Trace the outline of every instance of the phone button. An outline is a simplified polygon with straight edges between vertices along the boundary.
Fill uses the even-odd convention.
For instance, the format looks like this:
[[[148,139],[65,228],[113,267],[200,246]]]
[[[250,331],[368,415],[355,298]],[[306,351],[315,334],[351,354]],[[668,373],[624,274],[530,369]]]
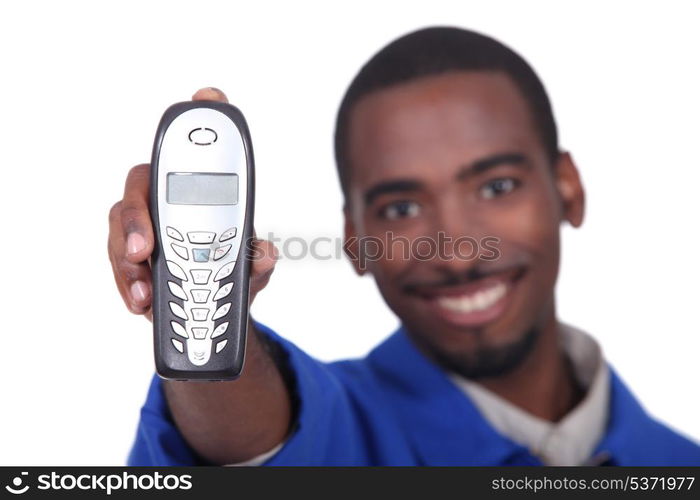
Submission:
[[[175,239],[179,241],[184,241],[184,239],[180,232],[173,228],[167,225],[166,230],[166,234],[171,238]]]
[[[182,287],[181,287],[177,284],[171,281],[168,281],[168,286],[170,290],[170,291],[174,296],[183,300],[187,302],[188,298],[185,292]]]
[[[178,245],[174,243],[171,243],[171,246],[175,252],[178,256],[185,260],[189,260],[188,253],[187,249],[185,247]]]
[[[175,321],[171,321],[171,326],[173,330],[173,332],[180,336],[184,338],[189,338],[185,329],[182,325]]]
[[[211,336],[212,340],[222,335],[226,332],[227,329],[229,324],[228,322],[223,322],[225,323],[222,323],[218,326],[216,328],[213,332]]]
[[[229,295],[233,286],[233,282],[230,282],[225,285],[219,289],[216,293],[213,298],[214,301],[217,301]]]
[[[226,345],[228,341],[229,340],[225,339],[217,343],[216,348],[216,353],[218,353],[222,351]]]
[[[232,273],[235,266],[235,261],[226,264],[221,268],[219,270],[216,275],[214,279],[214,281],[219,281],[227,277]]]
[[[208,328],[202,327],[195,327],[191,329],[193,335],[195,339],[200,339],[198,340],[206,339],[206,336],[208,332]]]
[[[231,305],[231,303],[226,303],[217,309],[213,317],[212,316],[212,320],[216,320],[224,316],[229,312]]]
[[[206,249],[194,248],[193,250],[192,248],[193,260],[196,262],[208,262],[210,254],[210,249]]]
[[[214,232],[188,232],[187,235],[190,243],[195,244],[208,244],[213,242],[216,235]]]
[[[172,338],[171,339],[172,343],[175,348],[181,353],[185,352],[184,351],[184,348],[183,343],[176,339]]]
[[[211,291],[207,289],[192,289],[191,291],[192,297],[195,303],[206,303]]]
[[[215,261],[219,260],[225,256],[230,250],[232,245],[228,245],[222,246],[216,249],[214,253],[214,259]]]
[[[179,279],[183,281],[188,281],[187,277],[185,273],[181,267],[174,262],[168,260],[166,263],[169,271],[174,277]]]
[[[178,304],[173,302],[169,302],[169,305],[171,310],[174,315],[178,317],[187,321],[188,317],[184,309]]]
[[[196,145],[205,146],[210,145],[217,141],[218,135],[214,129],[203,127],[202,127],[191,130],[188,135],[189,140]]]
[[[194,321],[206,321],[209,311],[209,309],[203,308],[192,308],[191,311]]]
[[[222,233],[219,239],[220,242],[223,242],[229,240],[234,237],[235,237],[237,232],[237,228],[236,227],[232,227]]]
[[[192,276],[194,283],[198,285],[202,285],[207,284],[212,271],[207,269],[194,269],[190,271]]]

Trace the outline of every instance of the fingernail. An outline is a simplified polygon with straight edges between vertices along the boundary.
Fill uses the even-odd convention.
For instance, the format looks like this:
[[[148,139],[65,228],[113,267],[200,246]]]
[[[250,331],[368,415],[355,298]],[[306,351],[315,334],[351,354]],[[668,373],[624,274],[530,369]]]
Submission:
[[[144,302],[147,298],[148,291],[147,287],[145,283],[141,281],[136,281],[131,285],[130,289],[132,297],[136,302]]]
[[[129,233],[127,240],[127,253],[130,255],[135,254],[141,251],[145,248],[146,244],[145,238],[141,234],[137,233]]]

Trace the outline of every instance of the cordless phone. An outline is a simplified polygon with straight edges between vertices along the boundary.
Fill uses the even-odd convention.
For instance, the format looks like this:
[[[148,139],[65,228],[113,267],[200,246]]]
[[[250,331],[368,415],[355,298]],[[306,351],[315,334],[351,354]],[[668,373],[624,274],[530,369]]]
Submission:
[[[254,185],[254,159],[248,127],[242,113],[233,105],[212,101],[194,101],[175,104],[165,111],[156,134],[151,162],[150,209],[155,238],[152,258],[154,351],[157,372],[162,378],[181,380],[231,380],[238,377],[243,367],[248,319],[250,255],[253,227]]]

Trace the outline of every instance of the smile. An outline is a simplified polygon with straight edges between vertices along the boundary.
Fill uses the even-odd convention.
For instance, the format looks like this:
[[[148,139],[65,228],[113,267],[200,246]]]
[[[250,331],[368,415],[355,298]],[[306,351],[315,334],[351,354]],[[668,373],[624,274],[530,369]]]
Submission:
[[[457,327],[481,327],[501,317],[508,308],[522,273],[504,273],[494,277],[494,275],[461,285],[441,287],[433,289],[428,293],[422,294],[423,303],[428,307],[429,312],[436,321],[450,324]]]
[[[483,311],[495,305],[499,300],[505,296],[508,290],[508,285],[503,282],[498,282],[485,289],[477,291],[474,293],[456,296],[442,296],[435,299],[439,306],[450,311],[460,313],[471,313],[475,311]]]

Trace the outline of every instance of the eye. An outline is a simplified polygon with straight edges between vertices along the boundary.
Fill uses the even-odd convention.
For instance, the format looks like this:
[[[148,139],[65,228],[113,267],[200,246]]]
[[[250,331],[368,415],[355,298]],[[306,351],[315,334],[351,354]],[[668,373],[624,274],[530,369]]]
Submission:
[[[496,178],[484,184],[480,189],[481,196],[485,199],[490,199],[510,193],[520,185],[520,181],[513,178]]]
[[[420,212],[420,207],[418,203],[412,201],[400,200],[401,201],[392,202],[382,207],[379,211],[379,216],[388,220],[396,220],[416,217]]]

